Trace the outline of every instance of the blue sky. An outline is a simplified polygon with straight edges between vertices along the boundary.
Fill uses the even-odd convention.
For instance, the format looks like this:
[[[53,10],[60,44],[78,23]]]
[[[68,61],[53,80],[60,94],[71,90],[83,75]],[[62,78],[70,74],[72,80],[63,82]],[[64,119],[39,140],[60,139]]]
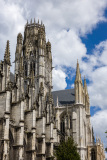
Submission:
[[[38,19],[42,20],[46,28],[46,40],[50,40],[52,46],[53,66],[55,67],[53,71],[53,86],[54,90],[67,89],[74,87],[75,74],[76,68],[77,58],[79,62],[82,78],[83,79],[85,75],[87,81],[88,89],[90,97],[91,113],[91,121],[94,129],[95,135],[100,136],[105,145],[107,144],[105,135],[105,131],[107,128],[107,65],[107,0],[58,0],[32,0],[32,4],[30,0],[0,0],[0,57],[2,60],[5,50],[6,41],[10,39],[11,62],[14,62],[17,35],[19,32],[24,33],[24,26],[28,20],[30,24],[31,17],[33,20],[35,18],[37,22]],[[12,63],[11,71],[14,72],[14,64]]]

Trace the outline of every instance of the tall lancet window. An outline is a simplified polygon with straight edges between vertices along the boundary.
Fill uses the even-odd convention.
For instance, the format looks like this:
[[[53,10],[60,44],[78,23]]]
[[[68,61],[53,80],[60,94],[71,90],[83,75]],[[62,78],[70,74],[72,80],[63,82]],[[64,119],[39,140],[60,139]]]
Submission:
[[[25,73],[26,78],[27,76],[27,63],[25,63],[24,67]]]
[[[33,56],[33,52],[31,50],[30,52],[30,56]]]
[[[70,129],[72,129],[72,117],[70,115]]]
[[[34,61],[33,65],[34,77],[35,75],[35,63]]]
[[[65,121],[64,117],[61,118],[60,129],[62,134],[66,133],[65,132]]]
[[[30,74],[32,74],[32,61],[30,64]]]
[[[92,149],[91,152],[91,160],[96,160],[95,149]]]

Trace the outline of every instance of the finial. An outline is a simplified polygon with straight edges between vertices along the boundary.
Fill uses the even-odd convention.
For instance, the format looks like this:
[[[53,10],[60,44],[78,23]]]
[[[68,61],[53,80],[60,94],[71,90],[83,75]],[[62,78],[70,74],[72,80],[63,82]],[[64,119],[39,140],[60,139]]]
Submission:
[[[68,106],[67,104],[66,111],[68,115]]]
[[[38,20],[38,25],[39,23],[39,18]]]
[[[42,20],[41,21],[41,25],[43,25]]]
[[[96,134],[96,144],[98,141],[97,135]]]
[[[32,23],[32,18],[31,20],[31,25]]]
[[[34,24],[35,22],[35,17],[34,19]]]
[[[1,70],[1,60],[0,62],[0,72]]]
[[[76,78],[77,82],[79,80],[81,80],[81,76],[79,66],[78,60],[77,58],[77,62],[76,73]]]
[[[28,18],[27,20],[27,26],[28,24]]]
[[[4,59],[9,65],[10,63],[10,53],[9,44],[9,40],[7,40],[7,41],[5,52]]]
[[[59,106],[58,101],[58,95],[57,98],[57,108]]]
[[[99,142],[101,145],[101,137],[99,137]]]
[[[87,85],[85,75],[84,77],[84,86],[85,94],[88,94]]]
[[[77,67],[79,67],[79,63],[77,58]]]
[[[86,79],[84,75],[84,88],[86,85]]]

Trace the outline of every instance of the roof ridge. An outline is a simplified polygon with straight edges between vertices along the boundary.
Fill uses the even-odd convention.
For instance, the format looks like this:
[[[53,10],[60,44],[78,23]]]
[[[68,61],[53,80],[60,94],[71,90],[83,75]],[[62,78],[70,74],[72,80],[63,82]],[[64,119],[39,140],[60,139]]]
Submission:
[[[64,91],[69,90],[74,90],[74,88],[70,88],[72,89],[66,89],[53,91],[52,92]]]

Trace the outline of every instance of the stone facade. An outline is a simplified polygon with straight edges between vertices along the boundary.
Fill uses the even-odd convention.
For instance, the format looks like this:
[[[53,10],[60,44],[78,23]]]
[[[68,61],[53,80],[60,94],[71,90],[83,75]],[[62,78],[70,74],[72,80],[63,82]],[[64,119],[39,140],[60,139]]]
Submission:
[[[91,159],[93,160],[97,159],[95,160],[105,160],[104,147],[102,143],[101,144],[101,139],[99,138],[97,139],[96,137],[96,142],[93,146],[93,144],[88,145],[88,159],[91,160]]]
[[[54,150],[62,140],[66,140],[67,136],[73,136],[74,140],[78,145],[78,151],[80,154],[82,160],[90,160],[90,156],[89,154],[91,149],[96,148],[96,154],[99,150],[99,144],[94,145],[93,131],[90,122],[90,110],[89,97],[87,89],[86,80],[84,80],[84,88],[82,83],[81,76],[79,68],[79,63],[77,63],[77,67],[75,83],[75,87],[73,91],[69,90],[70,96],[71,94],[71,99],[67,98],[67,93],[65,97],[66,103],[60,101],[60,97],[63,92],[59,93],[60,96],[58,98],[57,92],[52,92],[52,64],[51,45],[50,41],[46,42],[45,32],[45,28],[44,24],[35,23],[35,21],[25,25],[24,38],[20,32],[17,37],[17,42],[15,56],[15,71],[14,76],[10,71],[11,61],[10,63],[10,58],[9,41],[7,41],[5,53],[4,60],[0,62],[0,160],[48,160],[52,158]],[[101,152],[104,156],[103,146],[101,146],[102,152]],[[101,160],[105,159],[103,155]]]

